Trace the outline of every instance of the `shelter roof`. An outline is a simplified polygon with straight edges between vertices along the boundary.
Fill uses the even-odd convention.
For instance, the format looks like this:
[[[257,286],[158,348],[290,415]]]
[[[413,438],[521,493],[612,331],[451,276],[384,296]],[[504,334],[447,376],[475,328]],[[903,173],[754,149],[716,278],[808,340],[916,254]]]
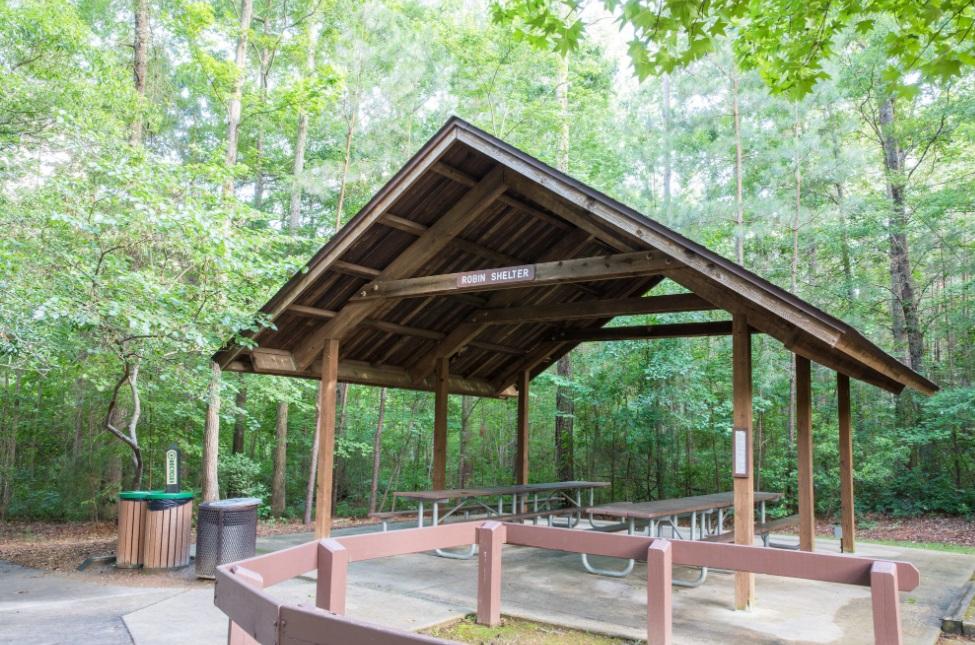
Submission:
[[[451,118],[326,245],[261,308],[274,325],[253,335],[254,348],[230,342],[213,357],[224,369],[317,378],[325,338],[340,338],[339,379],[345,382],[433,390],[438,358],[449,358],[449,391],[490,397],[507,394],[521,372],[540,373],[581,341],[617,337],[622,333],[599,330],[616,315],[720,309],[746,318],[751,328],[777,338],[790,350],[837,371],[898,394],[905,386],[930,395],[938,386],[874,345],[854,328],[752,272],[458,118]],[[641,337],[712,335],[730,332],[730,324],[718,322],[703,326],[661,325]],[[682,285],[690,293],[658,296],[651,292],[665,278]],[[454,273],[507,268],[511,275],[469,278]]]

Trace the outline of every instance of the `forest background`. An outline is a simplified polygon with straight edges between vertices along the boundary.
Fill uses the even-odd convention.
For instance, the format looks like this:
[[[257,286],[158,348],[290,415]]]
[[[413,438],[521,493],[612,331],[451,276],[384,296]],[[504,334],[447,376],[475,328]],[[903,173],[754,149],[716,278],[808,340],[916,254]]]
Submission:
[[[297,517],[308,514],[317,382],[225,373],[215,387],[209,358],[232,334],[266,324],[254,312],[454,113],[717,251],[838,316],[942,387],[934,397],[892,396],[856,382],[853,389],[858,512],[971,514],[975,509],[975,281],[975,62],[968,37],[974,21],[971,4],[936,2],[921,26],[896,13],[897,2],[802,3],[831,19],[808,23],[798,44],[724,1],[702,28],[677,0],[658,3],[674,16],[654,33],[640,2],[578,4],[444,0],[0,0],[0,519],[80,520],[110,518],[120,488],[161,486],[162,451],[175,442],[184,454],[188,487],[201,490],[207,402],[219,392],[219,494],[261,496],[266,514]],[[535,381],[531,403],[531,479],[573,478],[612,481],[607,498],[640,500],[730,490],[730,343],[723,338],[587,344]],[[434,401],[428,393],[351,386],[341,388],[334,481],[338,515],[391,507],[391,491],[430,487]],[[755,343],[756,486],[795,495],[794,388],[790,355],[775,341],[759,336]],[[513,479],[515,402],[450,397],[448,486],[489,485]],[[816,506],[825,517],[837,511],[839,490],[835,390],[829,370],[813,370]],[[772,20],[795,3],[776,0],[765,11]],[[763,41],[740,38],[758,24]],[[841,14],[859,3],[864,14]]]

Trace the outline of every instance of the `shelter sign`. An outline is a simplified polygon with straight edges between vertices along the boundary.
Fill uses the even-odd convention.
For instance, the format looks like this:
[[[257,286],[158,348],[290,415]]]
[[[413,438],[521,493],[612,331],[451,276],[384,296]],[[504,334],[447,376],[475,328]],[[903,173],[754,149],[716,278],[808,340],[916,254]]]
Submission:
[[[165,492],[180,492],[180,452],[175,444],[171,444],[165,453]]]
[[[512,267],[471,271],[457,274],[456,283],[457,288],[485,285],[529,282],[535,280],[535,265],[523,265]]]
[[[734,437],[733,473],[734,477],[748,477],[750,473],[748,449],[748,430],[745,428],[735,428],[733,433]]]

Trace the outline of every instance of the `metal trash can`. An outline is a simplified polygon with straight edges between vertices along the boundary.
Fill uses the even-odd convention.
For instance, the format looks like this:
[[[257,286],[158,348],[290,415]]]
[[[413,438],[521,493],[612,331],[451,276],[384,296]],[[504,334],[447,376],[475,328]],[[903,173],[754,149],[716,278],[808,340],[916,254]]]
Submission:
[[[147,511],[147,497],[150,491],[121,491],[119,495],[117,511],[118,533],[116,551],[116,568],[138,568],[143,566],[145,526]]]
[[[200,504],[198,514],[196,552],[196,575],[200,578],[214,578],[216,566],[252,557],[256,554],[257,513],[261,500],[257,498],[233,498]]]
[[[183,567],[189,564],[192,518],[192,493],[184,492],[173,493],[153,492],[147,496],[147,513],[145,529],[144,569],[170,569]]]

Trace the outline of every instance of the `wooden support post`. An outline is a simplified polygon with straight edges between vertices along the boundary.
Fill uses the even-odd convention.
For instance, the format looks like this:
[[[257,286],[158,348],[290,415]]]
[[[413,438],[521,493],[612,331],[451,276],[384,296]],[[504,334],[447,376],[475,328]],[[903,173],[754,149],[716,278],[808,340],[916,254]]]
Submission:
[[[751,336],[746,317],[737,313],[733,318],[732,340],[733,352],[733,412],[734,452],[733,456],[734,478],[734,535],[736,544],[752,545],[754,541],[754,501],[752,445],[752,367]],[[747,572],[735,572],[735,607],[739,610],[750,609],[755,593],[754,574]]]
[[[647,645],[670,645],[672,641],[672,547],[668,540],[658,539],[653,541],[648,549],[647,563]]]
[[[255,634],[250,633],[232,620],[229,620],[228,645],[260,645],[260,641],[258,641]],[[263,589],[264,585],[262,576],[245,568],[241,567],[234,570],[234,574],[245,584],[256,589]]]
[[[853,452],[850,397],[850,377],[837,372],[837,395],[838,411],[841,502],[841,519],[842,533],[841,544],[843,552],[850,553],[855,553],[855,532],[853,461]]]
[[[515,468],[515,478],[517,484],[527,484],[529,477],[529,405],[530,371],[524,369],[518,376],[517,433],[517,444]]]
[[[506,531],[505,525],[499,522],[491,521],[484,524],[476,529],[476,537],[479,550],[478,563],[477,624],[495,626],[500,623],[501,609],[501,578],[502,550],[505,539]]]
[[[316,607],[338,614],[345,614],[349,553],[341,543],[332,539],[324,539],[319,542],[317,560]]]
[[[798,479],[799,531],[800,551],[814,551],[815,517],[813,475],[813,454],[811,396],[811,364],[809,359],[795,354],[796,402],[796,411]]]
[[[899,607],[897,566],[893,562],[877,561],[872,565],[870,579],[875,639],[876,645],[901,645],[902,641]]]
[[[435,401],[434,437],[432,484],[434,490],[442,490],[446,488],[447,423],[448,403],[449,357],[438,358],[436,366]]]
[[[333,479],[337,384],[339,356],[339,341],[335,339],[326,339],[323,347],[321,377],[318,412],[319,450],[317,477],[317,499],[315,519],[316,539],[321,539],[330,535],[332,507],[332,487]]]

